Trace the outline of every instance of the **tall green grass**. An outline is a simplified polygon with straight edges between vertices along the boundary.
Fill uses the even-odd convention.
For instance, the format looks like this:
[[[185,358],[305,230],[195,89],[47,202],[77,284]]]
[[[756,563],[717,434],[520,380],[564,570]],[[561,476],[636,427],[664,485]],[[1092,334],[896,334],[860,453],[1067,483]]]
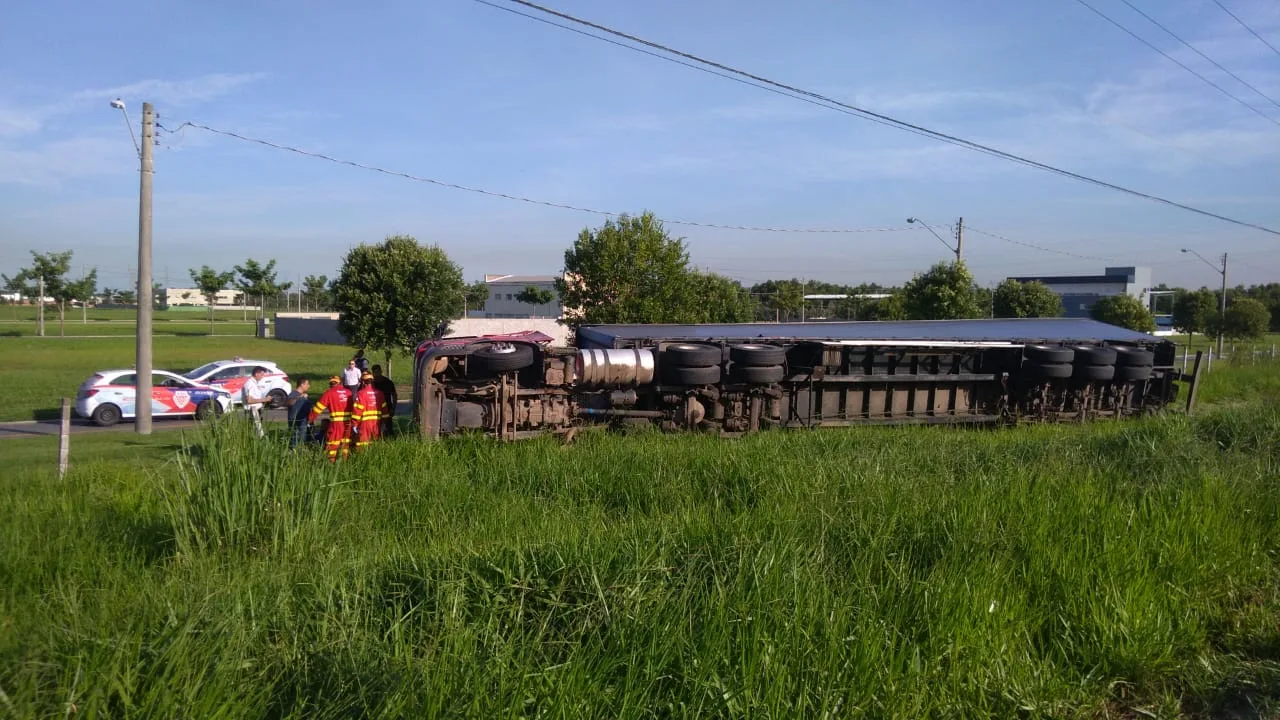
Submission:
[[[139,474],[114,464],[81,466],[61,481],[49,475],[0,479],[0,704],[16,716],[156,717],[936,717],[1267,716],[1280,702],[1280,409],[1256,401],[1189,418],[1171,415],[1132,422],[977,431],[924,428],[768,433],[733,442],[698,436],[587,434],[568,447],[551,440],[502,445],[471,439],[433,444],[390,442],[332,468],[316,453],[295,453],[222,424],[190,438],[171,465]]]

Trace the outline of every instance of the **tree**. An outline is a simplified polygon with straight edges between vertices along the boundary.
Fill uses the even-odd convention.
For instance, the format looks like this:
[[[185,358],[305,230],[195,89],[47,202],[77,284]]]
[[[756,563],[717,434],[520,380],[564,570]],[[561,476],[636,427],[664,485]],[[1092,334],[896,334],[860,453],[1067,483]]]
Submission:
[[[1122,294],[1104,297],[1094,304],[1090,311],[1091,317],[1095,320],[1141,332],[1149,332],[1154,331],[1156,327],[1154,317],[1141,301],[1127,294]]]
[[[695,321],[699,315],[693,274],[688,267],[688,256],[683,239],[671,238],[654,214],[647,212],[639,216],[623,215],[594,230],[583,229],[571,248],[565,251],[564,276],[555,282],[570,326],[597,323],[654,323]]]
[[[69,299],[67,286],[69,282],[66,276],[69,272],[73,251],[41,253],[30,251],[33,266],[19,270],[18,277],[29,283],[27,295],[36,298],[41,319],[43,317],[44,297],[54,298],[59,312],[60,334],[63,334],[65,315],[65,300]],[[40,280],[43,280],[43,298],[40,294]]]
[[[1028,318],[1057,317],[1063,315],[1063,306],[1060,297],[1047,286],[1038,281],[1022,282],[1007,278],[995,288],[992,297],[992,309],[994,317],[1007,318]]]
[[[301,292],[303,301],[314,310],[327,310],[331,305],[331,294],[328,288],[329,279],[324,275],[308,275],[303,278]]]
[[[973,277],[962,260],[950,263],[938,263],[925,273],[915,275],[902,289],[901,293],[904,312],[909,319],[952,319],[981,317],[985,315],[975,292]]]
[[[68,283],[66,290],[68,299],[80,302],[82,310],[82,324],[87,324],[87,308],[97,291],[97,278],[96,267],[87,274],[78,280]]]
[[[490,289],[488,283],[482,280],[478,280],[465,286],[463,291],[464,301],[464,314],[470,310],[481,310],[488,299],[490,295]]]
[[[234,270],[239,276],[235,285],[247,296],[256,296],[259,301],[259,317],[265,317],[265,298],[278,296],[292,287],[292,282],[277,283],[276,260],[272,259],[264,265],[251,258],[245,261],[244,265],[234,265]],[[245,316],[247,320],[247,309]]]
[[[1190,337],[1196,333],[1207,333],[1210,326],[1219,314],[1218,300],[1213,292],[1203,288],[1196,291],[1180,291],[1176,293],[1172,313],[1172,323],[1174,328]]]
[[[127,305],[136,304],[136,292],[128,289],[122,289],[117,292],[116,298],[119,303]]]
[[[410,352],[424,339],[432,336],[462,309],[464,283],[460,269],[439,246],[422,246],[411,236],[391,236],[379,245],[362,244],[348,252],[338,277],[332,285],[334,307],[340,314],[338,328],[354,347],[383,351],[388,375],[393,351]]]
[[[1226,311],[1222,329],[1224,337],[1235,340],[1250,340],[1262,337],[1268,330],[1271,320],[1271,313],[1263,302],[1251,298],[1243,297],[1235,300],[1229,305]]]
[[[551,303],[554,299],[555,295],[552,291],[531,285],[528,285],[514,297],[519,302],[532,305],[543,305]]]
[[[762,307],[772,312],[774,319],[780,322],[799,316],[804,302],[803,298],[805,293],[804,287],[805,283],[798,279],[794,279],[777,281],[771,280],[752,286],[750,292],[760,299],[760,303]]]
[[[215,308],[218,294],[232,282],[235,276],[235,272],[219,272],[204,264],[200,270],[190,269],[189,272],[192,280],[206,301],[209,308],[210,336],[214,334]]]
[[[693,278],[694,293],[701,309],[701,315],[697,318],[697,322],[718,323],[730,323],[751,322],[755,317],[756,302],[745,288],[736,280],[714,273],[699,273],[695,272]]]

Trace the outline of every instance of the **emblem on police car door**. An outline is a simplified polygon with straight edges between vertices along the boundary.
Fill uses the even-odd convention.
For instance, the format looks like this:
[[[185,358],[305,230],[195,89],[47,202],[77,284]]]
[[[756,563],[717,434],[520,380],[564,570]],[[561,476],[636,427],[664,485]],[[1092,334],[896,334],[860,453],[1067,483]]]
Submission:
[[[190,394],[186,391],[175,391],[172,396],[174,404],[178,409],[186,408],[190,401]]]

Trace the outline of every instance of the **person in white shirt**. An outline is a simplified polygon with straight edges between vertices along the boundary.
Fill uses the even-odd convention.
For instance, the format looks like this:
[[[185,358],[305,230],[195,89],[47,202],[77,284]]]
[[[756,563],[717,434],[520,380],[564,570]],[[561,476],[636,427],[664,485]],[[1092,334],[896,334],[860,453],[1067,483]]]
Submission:
[[[354,394],[359,388],[360,380],[362,373],[357,364],[357,360],[353,358],[343,370],[343,385]]]
[[[252,377],[245,382],[242,388],[242,401],[246,411],[252,419],[257,436],[261,438],[265,435],[261,419],[261,414],[267,403],[267,390],[263,381],[267,370],[261,366],[253,368]]]

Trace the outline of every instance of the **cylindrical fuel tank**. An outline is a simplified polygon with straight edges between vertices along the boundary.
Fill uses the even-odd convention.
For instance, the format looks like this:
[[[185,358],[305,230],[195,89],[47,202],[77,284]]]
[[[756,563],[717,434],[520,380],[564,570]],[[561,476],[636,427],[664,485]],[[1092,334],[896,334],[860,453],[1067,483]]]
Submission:
[[[579,350],[575,365],[577,385],[584,387],[603,388],[618,387],[631,387],[652,383],[656,364],[654,353],[647,349],[598,349],[594,350]]]

